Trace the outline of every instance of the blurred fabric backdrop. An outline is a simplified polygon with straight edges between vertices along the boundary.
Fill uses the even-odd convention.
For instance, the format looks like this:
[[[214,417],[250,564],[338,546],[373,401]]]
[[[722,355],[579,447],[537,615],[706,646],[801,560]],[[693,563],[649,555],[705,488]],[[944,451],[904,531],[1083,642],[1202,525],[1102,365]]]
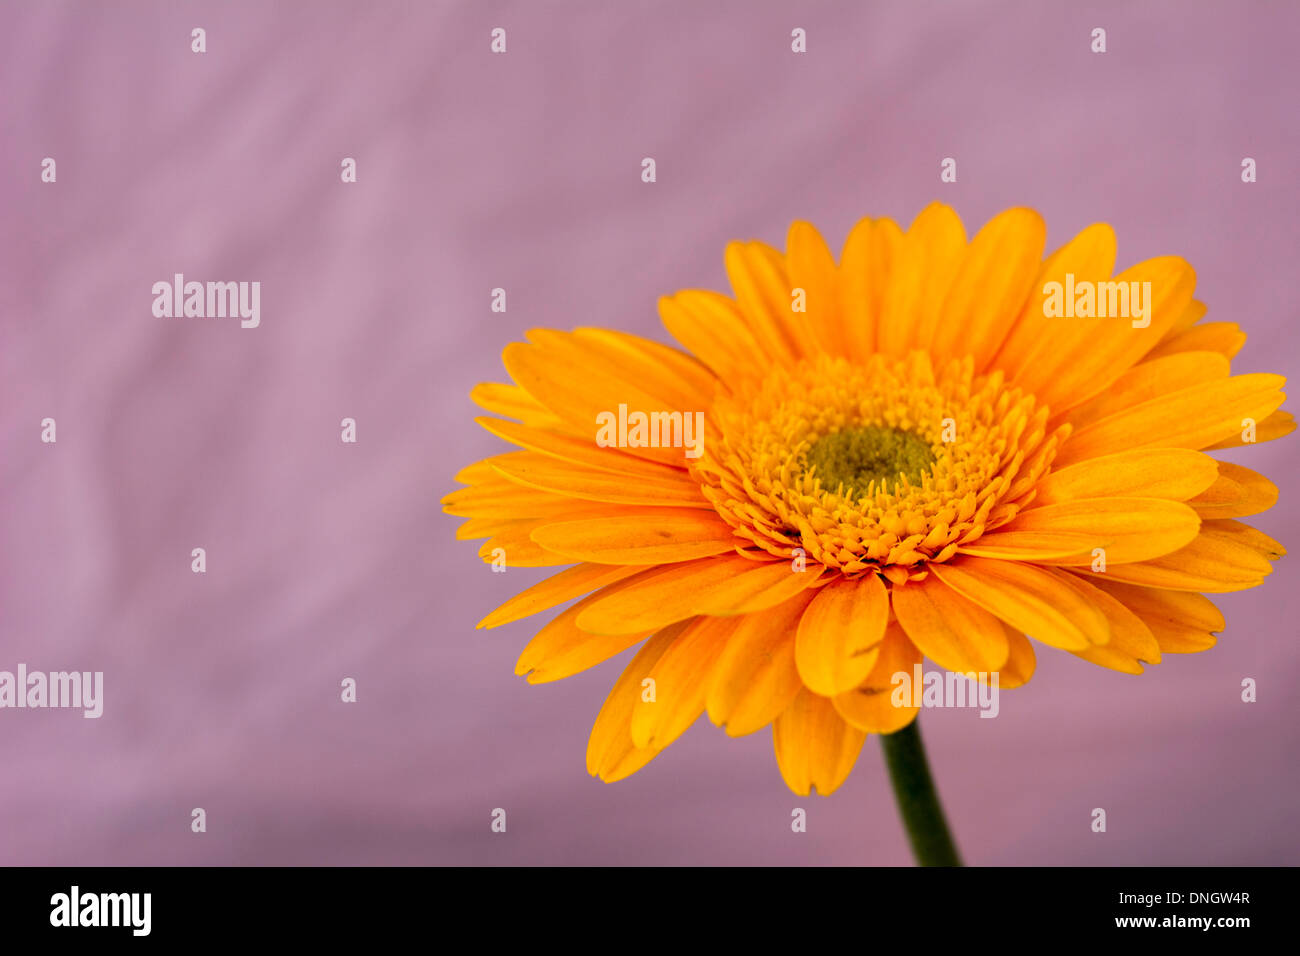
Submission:
[[[1240,322],[1251,336],[1234,369],[1296,372],[1299,7],[1282,3],[796,2],[524,3],[4,2],[0,6],[0,316],[3,322],[3,573],[0,579],[0,668],[103,670],[106,708],[99,721],[68,711],[0,710],[0,862],[11,864],[908,864],[910,859],[874,737],[847,783],[830,798],[795,798],[779,778],[768,731],[732,741],[704,719],[640,774],[610,787],[587,776],[583,760],[590,725],[629,654],[564,682],[532,687],[512,674],[516,656],[547,615],[488,632],[473,624],[544,571],[489,572],[438,505],[458,467],[504,448],[472,423],[471,386],[501,379],[500,349],[532,326],[607,325],[664,340],[655,298],[685,286],[725,289],[722,248],[733,237],[782,242],[791,219],[814,221],[836,250],[858,217],[890,215],[904,225],[933,198],[953,204],[972,233],[998,209],[1024,203],[1046,216],[1051,249],[1094,220],[1115,225],[1122,266],[1166,252],[1187,257],[1212,318]],[[1300,861],[1295,557],[1258,590],[1215,599],[1230,623],[1217,648],[1124,676],[1042,647],[1033,683],[1002,695],[1000,718],[982,721],[974,710],[925,711],[921,722],[944,800],[967,861],[977,864],[1294,864]],[[245,331],[234,320],[154,319],[151,286],[179,271],[191,279],[261,281],[261,328]],[[1232,453],[1282,485],[1281,505],[1251,522],[1293,547],[1300,538],[1294,439]],[[489,53],[489,30],[507,28],[508,54]],[[357,419],[358,444],[340,443],[341,418]],[[1242,677],[1258,679],[1259,702],[1239,701]],[[794,806],[810,810],[807,834],[790,832]],[[40,443],[42,418],[58,420],[58,444]],[[340,183],[341,158],[357,159],[358,183]],[[939,162],[957,158],[958,183],[940,183]],[[1091,808],[1108,810],[1108,833],[1090,832]],[[192,548],[207,548],[207,574],[190,573]],[[1107,29],[1108,53],[1090,53],[1092,28]],[[1242,157],[1257,159],[1258,183],[1240,181]],[[342,678],[357,679],[358,703],[340,702]],[[508,313],[488,309],[496,286],[508,289]],[[57,159],[57,184],[39,181],[45,156]],[[508,810],[508,833],[489,831],[495,807]],[[791,53],[792,28],[807,30],[807,54]],[[193,807],[207,810],[207,833],[190,832]],[[192,28],[206,29],[207,53],[191,53]],[[657,183],[640,182],[645,156],[657,159]]]

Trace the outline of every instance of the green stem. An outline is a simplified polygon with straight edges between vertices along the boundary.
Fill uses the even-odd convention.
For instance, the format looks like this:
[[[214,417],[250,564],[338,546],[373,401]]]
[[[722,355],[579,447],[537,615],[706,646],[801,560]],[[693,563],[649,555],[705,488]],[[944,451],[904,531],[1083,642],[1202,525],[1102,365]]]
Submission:
[[[929,768],[917,721],[914,719],[908,726],[894,733],[881,735],[882,746],[899,810],[917,863],[922,866],[961,866],[961,860],[944,816]]]

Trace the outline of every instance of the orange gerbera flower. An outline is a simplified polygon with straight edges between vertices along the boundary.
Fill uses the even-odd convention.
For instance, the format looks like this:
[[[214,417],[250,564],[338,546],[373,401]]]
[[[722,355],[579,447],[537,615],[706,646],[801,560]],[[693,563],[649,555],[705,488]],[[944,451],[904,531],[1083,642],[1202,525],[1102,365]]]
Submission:
[[[732,242],[724,258],[735,296],[688,290],[660,300],[662,320],[686,352],[614,330],[535,331],[503,351],[512,384],[480,384],[472,398],[495,416],[479,422],[520,449],[471,465],[456,477],[468,486],[444,498],[445,511],[467,518],[459,537],[488,538],[479,555],[529,567],[574,565],[506,602],[479,625],[491,628],[581,598],[537,633],[516,669],[534,683],[566,677],[644,642],[604,703],[586,754],[590,772],[612,782],[644,766],[704,713],[734,736],[772,726],[777,762],[792,791],[830,793],[847,777],[867,733],[894,734],[915,719],[916,706],[897,706],[891,680],[926,659],[957,673],[998,674],[1001,689],[1029,681],[1036,657],[1027,636],[1101,666],[1135,674],[1164,655],[1209,649],[1225,622],[1203,592],[1235,591],[1260,584],[1283,547],[1237,519],[1271,507],[1278,489],[1254,471],[1211,458],[1208,451],[1277,438],[1293,429],[1277,374],[1230,374],[1229,363],[1246,338],[1234,323],[1204,322],[1192,268],[1180,257],[1151,258],[1112,278],[1116,243],[1110,226],[1093,224],[1044,260],[1045,223],[1030,209],[998,214],[969,243],[957,214],[936,202],[904,231],[889,219],[863,220],[852,231],[837,262],[813,226],[795,222],[783,253],[760,242]]]

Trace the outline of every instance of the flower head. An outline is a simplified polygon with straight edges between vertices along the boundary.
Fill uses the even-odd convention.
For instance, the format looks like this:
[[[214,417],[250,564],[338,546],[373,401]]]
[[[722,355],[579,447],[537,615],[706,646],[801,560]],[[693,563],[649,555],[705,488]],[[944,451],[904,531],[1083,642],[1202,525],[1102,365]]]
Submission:
[[[1036,665],[1032,639],[1115,671],[1138,673],[1167,654],[1207,650],[1225,621],[1203,592],[1230,592],[1261,584],[1282,545],[1237,520],[1270,508],[1278,489],[1260,474],[1209,456],[1209,451],[1280,437],[1293,429],[1277,374],[1230,374],[1230,361],[1246,338],[1233,322],[1204,322],[1192,268],[1178,256],[1150,259],[1114,276],[1115,238],[1108,225],[1093,225],[1044,259],[1044,222],[1030,209],[1008,209],[968,240],[957,214],[936,202],[903,231],[889,219],[863,220],[853,229],[837,262],[813,226],[794,223],[784,253],[758,242],[732,242],[724,258],[735,296],[691,290],[660,300],[662,320],[684,351],[621,332],[534,330],[502,356],[513,384],[481,384],[472,398],[494,416],[478,422],[518,448],[463,469],[444,509],[465,518],[460,538],[488,538],[479,555],[515,566],[571,566],[509,600],[479,625],[490,628],[580,599],[543,627],[524,650],[516,669],[534,683],[566,677],[641,644],[596,719],[588,749],[588,770],[611,782],[647,764],[704,712],[733,736],[772,726],[777,762],[791,790],[830,793],[848,776],[867,733],[892,733],[915,719],[917,705],[894,694],[897,679],[927,658],[940,667],[1009,689],[1029,681]]]

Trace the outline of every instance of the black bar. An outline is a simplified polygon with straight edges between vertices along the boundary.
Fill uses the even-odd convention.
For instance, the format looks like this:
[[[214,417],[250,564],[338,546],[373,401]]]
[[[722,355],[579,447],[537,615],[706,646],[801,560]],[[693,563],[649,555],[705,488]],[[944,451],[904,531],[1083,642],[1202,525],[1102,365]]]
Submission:
[[[1294,872],[1284,868],[1025,868],[983,869],[851,868],[622,870],[486,868],[16,868],[0,871],[0,920],[6,945],[23,940],[43,946],[145,943],[292,942],[296,951],[317,943],[334,948],[350,940],[371,944],[409,939],[479,941],[491,947],[514,935],[539,945],[564,939],[651,944],[689,932],[763,938],[777,932],[810,942],[852,928],[863,939],[927,940],[1003,942],[1133,938],[1139,945],[1182,944],[1195,937],[1223,944],[1274,938],[1292,924]],[[51,925],[65,918],[74,885],[84,915],[119,914],[118,926]],[[149,894],[148,935],[143,935],[143,895],[129,910],[119,895],[105,902],[101,894]]]

